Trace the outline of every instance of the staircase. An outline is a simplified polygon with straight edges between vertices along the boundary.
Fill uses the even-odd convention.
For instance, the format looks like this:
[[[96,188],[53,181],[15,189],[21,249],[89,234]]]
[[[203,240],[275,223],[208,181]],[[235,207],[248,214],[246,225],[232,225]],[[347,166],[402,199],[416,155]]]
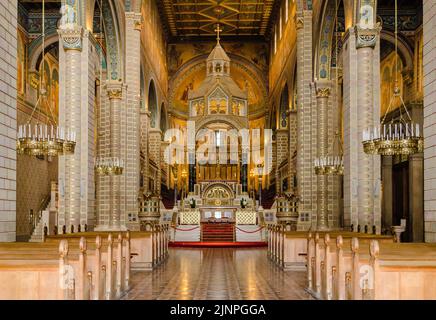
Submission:
[[[235,225],[228,223],[206,223],[202,225],[202,236],[201,238],[203,242],[235,242]]]
[[[44,231],[45,223],[48,221],[45,219],[43,219],[44,212],[49,212],[50,207],[51,203],[50,204],[51,197],[47,195],[41,202],[40,206],[40,210],[38,210],[37,215],[34,219],[33,223],[34,227],[33,231],[31,232],[31,236],[29,242],[44,242]]]

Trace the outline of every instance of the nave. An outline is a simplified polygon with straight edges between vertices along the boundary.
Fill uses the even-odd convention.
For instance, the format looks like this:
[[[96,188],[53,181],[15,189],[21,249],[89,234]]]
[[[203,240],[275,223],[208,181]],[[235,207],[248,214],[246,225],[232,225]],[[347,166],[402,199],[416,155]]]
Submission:
[[[206,249],[170,249],[170,254],[168,260],[158,268],[150,272],[133,272],[131,276],[131,289],[122,299],[127,300],[149,300],[153,299],[162,300],[293,300],[312,299],[310,295],[304,290],[306,282],[306,272],[285,272],[266,259],[267,249],[232,249],[208,248]]]

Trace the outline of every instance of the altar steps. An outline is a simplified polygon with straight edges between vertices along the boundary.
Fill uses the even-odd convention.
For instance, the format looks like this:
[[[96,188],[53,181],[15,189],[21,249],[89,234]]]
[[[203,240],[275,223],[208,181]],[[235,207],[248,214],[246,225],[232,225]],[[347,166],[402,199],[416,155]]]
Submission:
[[[203,242],[231,242],[235,241],[235,228],[233,224],[202,224],[202,236],[201,238]]]

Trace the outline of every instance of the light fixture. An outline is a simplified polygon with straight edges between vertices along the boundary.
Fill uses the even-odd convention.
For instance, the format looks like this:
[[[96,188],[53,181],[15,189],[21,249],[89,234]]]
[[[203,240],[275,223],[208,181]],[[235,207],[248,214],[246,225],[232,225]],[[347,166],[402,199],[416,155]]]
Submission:
[[[314,163],[315,175],[343,175],[344,171],[344,166],[342,146],[342,142],[340,138],[339,132],[336,132],[335,139],[333,143],[331,152],[326,155],[328,156],[323,156],[315,159]],[[339,152],[337,155],[333,155],[334,151],[336,142],[338,144]]]
[[[121,175],[123,174],[124,166],[124,161],[116,157],[113,158],[97,158],[95,161],[95,169],[97,174],[100,175],[105,175],[110,176]]]
[[[380,125],[371,127],[364,130],[363,135],[363,146],[365,154],[386,156],[405,155],[409,155],[423,152],[424,140],[418,123],[414,123],[411,118],[403,99],[401,90],[398,84],[398,0],[395,0],[395,66],[396,74],[395,85],[393,95]],[[386,119],[397,99],[399,98],[401,103],[399,108],[400,116],[397,120],[393,119],[387,124]],[[405,118],[403,115],[403,108],[405,112]]]
[[[123,174],[124,168],[124,161],[117,157],[96,157],[94,168],[97,175],[106,176],[118,176]],[[99,51],[100,55],[100,63],[101,61],[100,69],[100,88],[99,86],[100,94],[100,103],[101,105],[102,90],[103,68],[104,64],[103,49],[103,34],[102,5],[102,1],[99,1],[100,13],[100,47],[101,47]]]
[[[53,157],[61,155],[68,155],[74,153],[76,144],[76,135],[75,131],[59,126],[56,121],[54,113],[47,96],[46,84],[44,79],[45,71],[45,1],[43,0],[42,5],[42,48],[41,71],[39,82],[39,95],[37,101],[27,122],[23,125],[18,125],[17,140],[17,154],[36,156],[48,156]],[[40,111],[44,108],[46,122],[41,124],[40,119],[44,117]],[[33,117],[37,111],[40,117]]]
[[[341,136],[339,132],[340,131],[336,131],[332,146],[330,151],[324,156],[319,157],[314,160],[314,166],[315,174],[320,176],[324,176],[331,175],[339,176],[344,174],[344,168],[343,153]],[[335,26],[336,38],[335,57],[336,69],[335,75],[336,85],[336,100],[339,98],[337,97],[339,90],[339,70],[338,65],[339,45],[339,41],[338,12],[338,1],[336,1],[336,5],[335,9],[336,15],[336,22]],[[338,153],[335,155],[335,145],[337,144]]]

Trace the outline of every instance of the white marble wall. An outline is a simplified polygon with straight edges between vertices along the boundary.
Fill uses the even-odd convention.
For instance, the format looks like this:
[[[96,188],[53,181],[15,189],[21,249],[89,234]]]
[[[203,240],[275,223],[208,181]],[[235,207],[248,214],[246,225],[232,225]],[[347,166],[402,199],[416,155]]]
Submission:
[[[16,89],[17,75],[16,65],[17,41],[17,0],[0,1],[0,242],[8,241],[9,242],[15,241],[16,235],[16,146],[17,107],[16,100],[17,93]]]
[[[424,165],[424,209],[425,231],[425,241],[436,243],[436,30],[436,2],[433,0],[424,0],[424,132],[425,142]]]

